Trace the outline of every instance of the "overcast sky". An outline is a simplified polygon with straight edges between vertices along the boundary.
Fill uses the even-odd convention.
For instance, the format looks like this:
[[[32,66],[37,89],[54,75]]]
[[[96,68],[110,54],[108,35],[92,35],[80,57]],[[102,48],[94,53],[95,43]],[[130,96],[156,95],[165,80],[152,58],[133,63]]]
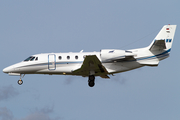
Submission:
[[[109,80],[96,77],[96,84],[92,89],[88,85],[88,78],[74,76],[42,75],[26,75],[23,79],[24,84],[20,86],[16,83],[20,76],[10,76],[0,71],[0,120],[92,120],[176,120],[180,119],[180,79],[179,75],[180,71],[179,56],[180,46],[180,31],[179,27],[180,23],[180,0],[174,0],[107,0],[45,0],[41,1],[33,0],[14,0],[10,1],[0,0],[0,40],[1,70],[8,66],[21,61],[34,54],[53,52],[78,52],[82,50],[86,52],[97,51],[101,49],[128,49],[144,47],[149,45],[160,30],[166,24],[178,24],[172,50],[169,58],[161,61],[158,67],[145,67],[127,72],[117,74]]]

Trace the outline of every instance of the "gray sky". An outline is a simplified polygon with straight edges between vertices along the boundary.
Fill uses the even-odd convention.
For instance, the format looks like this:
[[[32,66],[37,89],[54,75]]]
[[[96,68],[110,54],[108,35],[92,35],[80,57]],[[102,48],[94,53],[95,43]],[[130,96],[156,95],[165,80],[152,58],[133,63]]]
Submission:
[[[165,24],[178,24],[172,50],[169,58],[160,62],[159,67],[145,67],[127,72],[118,74],[111,76],[110,80],[103,79],[99,77],[96,78],[96,85],[92,88],[88,87],[86,78],[74,76],[69,76],[27,75],[23,78],[24,82],[22,86],[17,85],[18,76],[9,76],[0,71],[0,119],[5,120],[97,120],[175,120],[180,119],[180,83],[179,70],[180,66],[179,61],[180,29],[179,31],[180,17],[179,13],[180,9],[180,0],[151,0],[147,1],[141,0],[79,0],[35,1],[37,0],[25,1],[18,0],[14,1],[6,1],[0,0],[0,40],[1,70],[8,66],[21,61],[33,54],[52,52],[78,52],[83,49],[88,52],[111,48],[122,49],[130,49],[134,48],[145,47],[149,45],[160,30]]]

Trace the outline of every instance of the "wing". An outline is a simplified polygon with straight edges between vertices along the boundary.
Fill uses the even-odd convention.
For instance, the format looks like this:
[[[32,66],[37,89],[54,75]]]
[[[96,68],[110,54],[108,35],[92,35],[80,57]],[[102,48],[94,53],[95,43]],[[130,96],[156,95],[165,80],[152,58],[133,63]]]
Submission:
[[[93,74],[93,75],[97,76],[101,76],[103,78],[109,78],[109,76],[107,76],[108,73],[106,69],[102,64],[99,59],[98,59],[96,55],[89,55],[87,56],[86,56],[81,67],[81,68],[78,69],[73,71],[73,74],[77,75],[88,76]]]

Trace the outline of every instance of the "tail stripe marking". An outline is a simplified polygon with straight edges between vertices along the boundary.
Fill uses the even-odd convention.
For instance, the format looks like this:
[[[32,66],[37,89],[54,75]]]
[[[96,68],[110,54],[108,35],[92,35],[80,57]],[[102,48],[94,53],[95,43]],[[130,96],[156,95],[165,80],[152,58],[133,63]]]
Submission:
[[[166,39],[166,42],[171,42],[173,40],[171,39]]]

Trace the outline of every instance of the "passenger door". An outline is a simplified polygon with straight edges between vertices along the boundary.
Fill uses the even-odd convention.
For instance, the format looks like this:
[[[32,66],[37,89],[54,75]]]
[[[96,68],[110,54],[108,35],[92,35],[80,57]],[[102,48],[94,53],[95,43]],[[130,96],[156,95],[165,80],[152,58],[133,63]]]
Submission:
[[[48,69],[51,70],[55,70],[56,68],[56,55],[54,54],[49,54],[48,57]]]

